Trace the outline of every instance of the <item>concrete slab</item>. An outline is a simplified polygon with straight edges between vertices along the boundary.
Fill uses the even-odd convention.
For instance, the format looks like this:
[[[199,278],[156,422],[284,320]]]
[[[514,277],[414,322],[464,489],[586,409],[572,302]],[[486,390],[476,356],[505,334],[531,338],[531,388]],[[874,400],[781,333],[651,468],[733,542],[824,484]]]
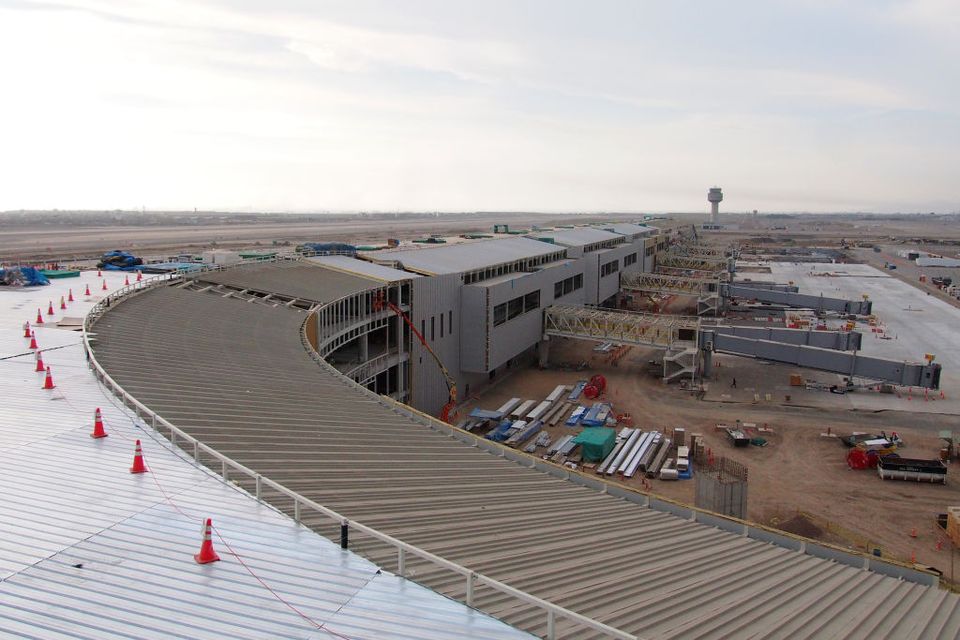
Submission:
[[[861,353],[872,356],[921,362],[927,352],[933,354],[943,367],[941,391],[925,394],[921,389],[890,395],[867,391],[849,395],[852,407],[869,410],[888,409],[960,414],[960,309],[869,265],[857,264],[793,263],[769,263],[771,279],[781,282],[794,282],[803,293],[836,297],[858,298],[865,293],[873,302],[873,310],[879,321],[884,333],[872,333],[869,325],[859,322],[857,329],[865,334]]]

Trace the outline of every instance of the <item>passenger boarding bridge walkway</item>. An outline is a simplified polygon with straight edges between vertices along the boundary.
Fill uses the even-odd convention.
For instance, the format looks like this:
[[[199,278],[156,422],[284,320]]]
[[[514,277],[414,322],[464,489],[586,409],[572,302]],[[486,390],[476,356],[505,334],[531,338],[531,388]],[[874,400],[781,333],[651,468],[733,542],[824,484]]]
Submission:
[[[856,332],[842,332],[713,324],[695,317],[662,315],[555,304],[544,311],[544,339],[541,343],[540,358],[541,366],[547,362],[550,336],[566,337],[618,344],[664,349],[664,381],[710,374],[712,370],[712,354],[718,352],[796,365],[850,376],[902,385],[937,389],[939,385],[941,366],[935,363],[898,361],[859,355],[863,336]]]
[[[807,308],[819,311],[828,311],[845,314],[868,315],[872,312],[872,302],[868,300],[851,300],[798,293],[797,287],[790,285],[779,285],[771,286],[761,283],[734,283],[721,281],[720,275],[706,276],[700,270],[694,275],[683,274],[679,271],[674,274],[648,273],[625,273],[621,275],[621,289],[630,291],[653,292],[697,297],[698,315],[718,315],[725,307],[730,298],[739,298],[796,308]]]

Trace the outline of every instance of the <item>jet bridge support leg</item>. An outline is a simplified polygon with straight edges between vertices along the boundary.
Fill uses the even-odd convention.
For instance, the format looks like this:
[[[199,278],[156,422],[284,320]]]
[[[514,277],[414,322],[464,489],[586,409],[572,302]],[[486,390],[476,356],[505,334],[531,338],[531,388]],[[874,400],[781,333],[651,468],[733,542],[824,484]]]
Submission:
[[[543,335],[538,345],[538,359],[539,367],[542,369],[547,367],[549,360],[549,336]]]
[[[701,350],[702,359],[701,368],[701,377],[706,378],[712,374],[713,364],[712,360],[713,356],[712,345],[709,345]]]

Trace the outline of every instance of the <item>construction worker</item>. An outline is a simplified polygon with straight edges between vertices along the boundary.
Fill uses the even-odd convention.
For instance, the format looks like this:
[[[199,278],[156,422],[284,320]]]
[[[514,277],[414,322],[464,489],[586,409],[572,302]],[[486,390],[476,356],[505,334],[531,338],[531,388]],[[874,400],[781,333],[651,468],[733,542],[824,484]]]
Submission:
[[[731,387],[732,388],[737,388],[737,384],[735,376],[732,380]]]

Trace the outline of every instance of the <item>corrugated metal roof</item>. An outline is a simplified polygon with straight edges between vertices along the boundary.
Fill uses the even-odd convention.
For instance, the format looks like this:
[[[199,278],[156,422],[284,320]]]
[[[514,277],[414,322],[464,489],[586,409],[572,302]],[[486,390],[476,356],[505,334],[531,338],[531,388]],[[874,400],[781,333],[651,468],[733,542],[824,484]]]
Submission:
[[[137,423],[135,417],[101,389],[86,366],[78,332],[55,329],[48,322],[35,331],[43,349],[45,362],[51,366],[57,389],[42,391],[32,355],[0,361],[5,394],[0,407],[0,485],[5,489],[0,505],[0,638],[88,639],[171,638],[391,638],[413,640],[424,638],[530,638],[526,634],[409,581],[379,570],[377,566],[306,528],[193,463],[167,441]],[[26,350],[20,325],[49,300],[100,282],[86,273],[81,279],[55,280],[52,286],[34,289],[0,289],[0,353],[12,355]],[[201,567],[191,558],[200,545],[200,520],[209,516],[230,549],[213,536],[221,562]],[[141,438],[150,474],[130,475],[134,438]],[[90,439],[93,409],[101,406],[109,438]],[[245,569],[237,557],[284,599],[325,628],[321,630],[286,606]],[[90,300],[72,303],[66,315],[82,317],[94,302]],[[162,390],[166,383],[150,377],[150,363],[144,363],[142,379]],[[125,274],[104,273],[115,290]]]
[[[263,293],[273,293],[318,303],[329,302],[350,294],[381,286],[382,282],[374,279],[331,269],[301,260],[282,262],[245,265],[220,271],[205,272],[192,276],[199,282],[220,284]]]
[[[630,223],[615,223],[613,224],[603,225],[602,229],[610,232],[633,237],[640,235],[654,235],[658,233],[658,229],[649,226]]]
[[[422,277],[418,274],[394,269],[362,259],[336,255],[306,258],[307,261],[316,263],[334,269],[357,275],[361,277],[374,279],[384,282],[394,282]]]
[[[553,231],[538,233],[536,237],[552,238],[555,243],[562,246],[573,247],[580,247],[602,241],[609,240],[621,239],[623,235],[589,227],[578,227],[573,229],[558,229]]]
[[[95,327],[100,337],[96,350],[102,364],[131,392],[179,426],[229,456],[292,489],[355,520],[550,601],[619,628],[653,638],[787,637],[792,638],[904,638],[955,638],[960,631],[960,600],[953,594],[790,549],[636,504],[506,460],[419,424],[325,367],[316,365],[302,349],[297,330],[301,318],[288,309],[248,305],[238,314],[240,302],[194,291],[167,288],[137,296],[110,310]],[[520,627],[543,634],[542,613],[497,593],[480,589],[474,602],[482,609]],[[463,581],[429,564],[407,561],[415,580],[454,597],[463,597]],[[395,552],[372,541],[363,541],[358,550],[382,566],[392,567]],[[327,535],[336,535],[326,522],[316,519],[307,522]],[[587,637],[560,624],[561,637]],[[190,332],[182,331],[182,318],[195,318]],[[163,384],[145,382],[145,372]]]
[[[563,248],[526,237],[509,237],[462,243],[450,246],[435,246],[418,249],[403,249],[372,252],[368,255],[373,259],[399,261],[404,268],[430,275],[449,273],[458,273],[545,255],[559,251]]]

